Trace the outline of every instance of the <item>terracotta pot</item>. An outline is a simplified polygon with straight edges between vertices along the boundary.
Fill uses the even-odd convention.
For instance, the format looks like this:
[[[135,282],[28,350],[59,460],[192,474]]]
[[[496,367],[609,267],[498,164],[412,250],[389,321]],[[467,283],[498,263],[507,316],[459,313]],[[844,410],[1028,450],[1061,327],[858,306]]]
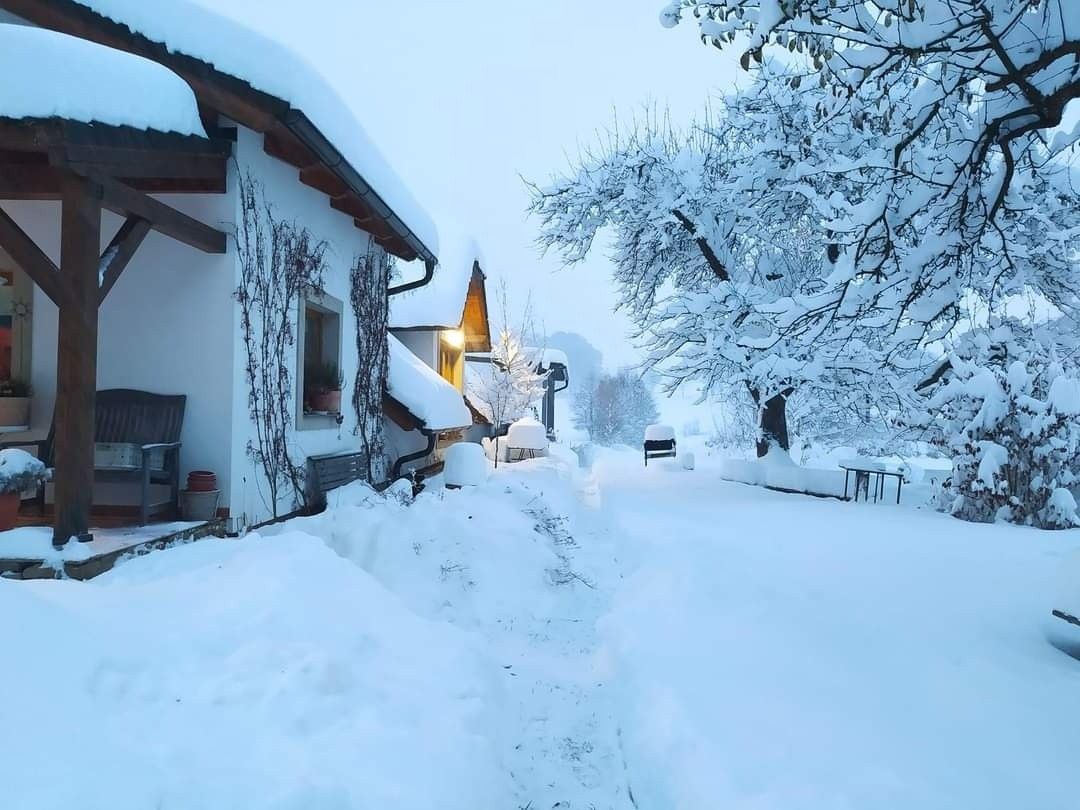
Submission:
[[[0,397],[0,426],[29,426],[29,414],[31,401],[30,397]]]
[[[340,390],[322,390],[320,391],[313,391],[311,397],[311,405],[313,410],[318,412],[339,413],[341,406],[341,398],[342,394]]]
[[[0,496],[0,531],[5,531],[13,528],[16,524],[21,502],[21,497],[20,493],[2,493]]]
[[[216,473],[209,471],[193,471],[188,474],[187,485],[188,491],[197,492],[206,492],[215,491],[218,489]]]

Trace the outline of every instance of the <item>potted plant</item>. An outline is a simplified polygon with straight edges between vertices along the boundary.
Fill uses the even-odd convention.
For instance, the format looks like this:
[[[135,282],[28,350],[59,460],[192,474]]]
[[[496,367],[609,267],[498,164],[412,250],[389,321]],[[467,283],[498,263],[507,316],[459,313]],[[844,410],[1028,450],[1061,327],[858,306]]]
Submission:
[[[32,391],[30,386],[27,382],[17,379],[0,381],[0,427],[7,427],[28,426]]]
[[[305,370],[305,386],[311,411],[335,414],[340,413],[343,377],[336,363],[329,362],[311,366]]]
[[[9,448],[0,451],[0,531],[13,528],[17,520],[22,494],[36,490],[47,480],[47,471],[43,462],[24,450]]]

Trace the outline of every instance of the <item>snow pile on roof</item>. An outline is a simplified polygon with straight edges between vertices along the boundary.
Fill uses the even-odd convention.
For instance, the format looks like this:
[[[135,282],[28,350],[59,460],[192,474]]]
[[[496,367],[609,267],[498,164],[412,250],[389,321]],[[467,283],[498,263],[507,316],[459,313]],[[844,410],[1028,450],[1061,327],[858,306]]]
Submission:
[[[502,698],[493,672],[498,668],[468,635],[444,622],[418,616],[365,571],[292,524],[273,536],[253,535],[240,540],[206,540],[127,561],[93,582],[0,582],[0,612],[8,622],[5,638],[12,650],[24,650],[16,665],[0,666],[0,691],[7,696],[3,720],[19,732],[0,735],[0,758],[5,776],[55,773],[57,750],[79,751],[65,760],[63,779],[6,778],[3,805],[10,808],[96,807],[117,810],[158,807],[272,809],[361,807],[462,810],[509,806],[504,771],[497,759],[491,721]],[[415,778],[421,761],[425,778]]]
[[[432,369],[425,364],[394,336],[388,334],[389,354],[387,387],[389,395],[402,404],[430,430],[443,430],[469,426],[473,421],[461,393]]]
[[[432,327],[437,328],[456,328],[461,325],[474,263],[483,261],[478,243],[473,238],[455,235],[443,225],[440,229],[440,247],[439,260],[431,281],[426,285],[415,290],[395,295],[390,298],[390,328]]]
[[[22,25],[0,23],[0,117],[45,119],[54,118],[205,137],[194,93],[186,82],[167,68],[144,58],[50,30]]]
[[[415,199],[372,141],[348,106],[324,76],[294,51],[281,43],[221,14],[189,0],[75,0],[80,4],[165,46],[174,53],[181,53],[210,63],[218,70],[246,82],[256,89],[282,100],[304,113],[383,200],[433,253],[439,254],[438,231],[428,214]]]

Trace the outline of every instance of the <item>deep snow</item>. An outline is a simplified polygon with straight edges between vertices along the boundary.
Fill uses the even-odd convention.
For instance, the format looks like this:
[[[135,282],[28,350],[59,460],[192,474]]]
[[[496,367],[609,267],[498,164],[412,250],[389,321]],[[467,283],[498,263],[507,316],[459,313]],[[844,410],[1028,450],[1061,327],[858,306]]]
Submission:
[[[535,810],[711,810],[715,808],[1075,808],[1073,761],[1080,744],[1080,663],[1045,642],[1057,571],[1080,546],[1080,534],[966,524],[927,510],[786,495],[720,480],[715,460],[703,456],[694,472],[666,459],[643,468],[638,452],[602,451],[593,471],[580,470],[558,444],[550,457],[499,467],[481,485],[448,492],[436,477],[413,504],[401,487],[382,497],[357,484],[332,494],[330,510],[238,540],[201,542],[128,562],[92,582],[0,582],[0,607],[10,626],[0,689],[8,698],[0,747],[0,783],[9,786],[4,806],[24,808],[368,808],[527,808]]]

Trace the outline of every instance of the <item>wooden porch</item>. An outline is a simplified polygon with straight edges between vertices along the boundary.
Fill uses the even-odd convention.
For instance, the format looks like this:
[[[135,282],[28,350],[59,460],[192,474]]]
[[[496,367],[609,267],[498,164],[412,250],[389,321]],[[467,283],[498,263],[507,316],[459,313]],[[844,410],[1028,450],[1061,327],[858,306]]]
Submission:
[[[25,515],[28,521],[52,520],[54,545],[61,547],[72,538],[91,541],[95,456],[95,399],[97,391],[98,310],[151,229],[206,253],[226,253],[225,234],[148,195],[152,193],[225,193],[230,141],[55,120],[0,119],[0,201],[52,200],[61,202],[59,265],[0,207],[0,246],[58,308],[57,381],[54,420],[55,508],[52,514]],[[110,210],[122,217],[122,224],[102,250],[102,210]]]

